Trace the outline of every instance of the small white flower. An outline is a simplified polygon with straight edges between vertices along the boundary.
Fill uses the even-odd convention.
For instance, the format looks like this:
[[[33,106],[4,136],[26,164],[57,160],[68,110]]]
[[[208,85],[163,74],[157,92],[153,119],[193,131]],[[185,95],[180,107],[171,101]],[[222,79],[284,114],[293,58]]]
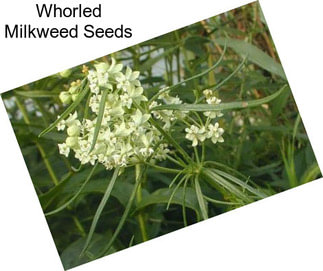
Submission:
[[[212,90],[208,89],[205,89],[203,92],[204,95],[207,99],[213,96],[214,95]]]
[[[79,121],[77,119],[77,111],[73,112],[75,113],[69,115],[69,116],[66,120],[65,122],[68,127],[69,127],[75,124],[79,124]]]
[[[135,126],[140,126],[142,125],[148,121],[150,117],[150,114],[142,114],[142,112],[138,109],[137,109],[135,114],[131,116],[132,119]]]
[[[123,121],[120,125],[115,125],[114,135],[117,137],[125,137],[129,136],[132,132],[132,129],[130,127],[126,127],[126,125]]]
[[[192,141],[192,145],[193,147],[198,145],[199,141],[202,142],[206,139],[206,131],[204,126],[200,128],[192,124],[190,128],[186,128],[185,131],[187,133],[185,138],[191,141]]]
[[[138,78],[140,73],[137,71],[132,71],[131,68],[127,67],[126,69],[126,73],[124,74],[120,72],[115,75],[115,78],[118,83],[117,84],[117,89],[122,89],[127,92],[127,88],[131,86],[137,87],[135,86],[140,86],[140,82],[136,79]]]
[[[214,105],[219,105],[221,102],[221,100],[217,98],[212,90],[207,89],[203,91],[204,96],[205,94],[207,104]],[[222,111],[207,111],[203,113],[203,114],[211,119],[213,119],[217,117],[221,117],[224,115],[220,112]]]
[[[224,142],[222,135],[224,133],[224,129],[219,127],[219,123],[217,122],[213,125],[214,124],[210,124],[208,125],[207,138],[210,138],[213,143],[216,144],[218,142]]]
[[[101,74],[107,73],[107,72],[109,68],[109,64],[104,62],[100,62],[100,63],[94,65],[95,68],[97,73],[103,73]],[[94,73],[93,71],[89,71],[89,75],[91,74],[95,74]],[[113,60],[114,62],[114,59]]]
[[[107,71],[107,72],[112,74],[117,73],[121,71],[123,67],[124,66],[120,63],[117,64],[115,59],[114,58],[110,59],[112,60],[112,62]]]
[[[122,95],[121,94],[120,98],[123,106],[128,107],[126,108],[130,109],[132,105],[132,98],[126,93]]]
[[[70,150],[70,148],[65,144],[67,143],[61,143],[63,144],[58,144],[59,152],[61,154],[67,157],[68,157]]]
[[[61,131],[65,129],[66,125],[66,124],[65,120],[61,120],[56,126],[58,131]],[[60,117],[61,116],[56,117],[59,119]]]

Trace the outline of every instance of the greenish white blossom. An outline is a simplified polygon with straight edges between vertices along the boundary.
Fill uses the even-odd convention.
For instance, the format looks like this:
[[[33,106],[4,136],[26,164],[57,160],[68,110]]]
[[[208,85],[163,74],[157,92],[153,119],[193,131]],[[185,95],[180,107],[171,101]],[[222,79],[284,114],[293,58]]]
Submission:
[[[144,161],[149,158],[153,160],[164,160],[170,151],[169,146],[159,131],[150,122],[150,117],[160,121],[164,130],[168,131],[177,120],[188,124],[191,120],[189,112],[176,110],[152,110],[156,106],[166,104],[180,104],[184,102],[177,96],[171,96],[169,91],[161,90],[157,100],[149,103],[139,80],[139,71],[134,71],[129,67],[123,72],[123,66],[113,59],[111,64],[102,62],[94,65],[94,69],[88,71],[87,77],[91,94],[89,105],[93,114],[79,121],[77,110],[65,120],[60,121],[57,126],[58,130],[66,130],[67,136],[66,141],[58,146],[61,154],[67,156],[73,151],[76,158],[83,164],[89,163],[93,165],[98,162],[104,165],[108,170],[118,167],[130,166]],[[209,138],[213,143],[223,142],[223,131],[218,122],[211,123],[212,120],[224,115],[218,111],[203,112],[207,118],[205,124],[197,126],[195,123],[185,130],[187,139],[193,142],[191,146],[195,146]],[[80,91],[80,80],[72,83],[68,91],[61,92],[59,96],[64,105],[75,100]],[[101,124],[94,147],[91,149],[100,108],[100,104],[104,91],[106,97]],[[222,102],[215,95],[212,90],[204,90],[203,93],[207,103],[216,105]],[[151,110],[151,114],[144,112],[144,108]]]

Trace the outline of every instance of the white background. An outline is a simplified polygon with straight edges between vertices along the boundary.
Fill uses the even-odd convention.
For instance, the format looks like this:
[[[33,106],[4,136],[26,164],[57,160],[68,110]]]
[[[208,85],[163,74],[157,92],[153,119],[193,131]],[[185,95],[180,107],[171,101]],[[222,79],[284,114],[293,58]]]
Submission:
[[[322,252],[323,244],[323,183],[321,179],[313,182],[219,216],[79,267],[74,270],[176,270],[323,270]],[[35,1],[24,1],[12,0],[6,2],[2,1],[0,9],[0,88],[2,92],[21,85],[148,39],[244,4],[251,1],[234,0],[218,1],[124,1],[103,1],[103,19],[93,19],[92,23],[101,26],[117,26],[122,23],[128,27],[133,27],[133,39],[107,40],[3,40],[4,23],[28,23],[38,26],[50,25],[54,26],[73,25],[78,20],[58,19],[38,19],[34,5]],[[2,103],[0,103],[0,180],[1,184],[0,197],[0,241],[0,270],[63,270],[62,266],[13,132]],[[285,1],[261,0],[261,4],[273,38],[320,166],[323,167],[322,90],[322,65],[323,61],[321,1]],[[100,2],[96,1],[79,1],[84,4],[93,5]],[[92,22],[82,19],[81,24]],[[67,1],[55,1],[63,4]],[[69,1],[70,5],[78,1]]]

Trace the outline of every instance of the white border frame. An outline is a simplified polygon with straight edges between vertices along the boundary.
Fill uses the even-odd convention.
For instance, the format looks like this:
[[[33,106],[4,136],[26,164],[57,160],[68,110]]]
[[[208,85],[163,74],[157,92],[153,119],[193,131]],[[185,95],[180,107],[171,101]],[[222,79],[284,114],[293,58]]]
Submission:
[[[78,267],[73,270],[104,270],[108,269],[123,270],[166,270],[263,270],[323,270],[321,255],[323,240],[322,198],[323,184],[321,179],[238,209],[123,251]],[[47,41],[12,41],[7,43],[0,39],[1,49],[1,89],[6,90],[38,79],[58,71],[87,61],[194,22],[242,5],[250,1],[229,0],[225,1],[216,1],[185,2],[164,1],[159,5],[146,1],[109,3],[109,8],[118,12],[110,16],[111,22],[119,22],[121,14],[123,23],[132,25],[135,34],[132,40],[109,41],[109,47],[102,46],[102,41],[98,40],[84,44],[89,48],[75,47],[75,42]],[[2,258],[0,264],[1,270],[63,270],[62,266],[31,181],[2,102],[0,102],[0,120],[1,126],[0,141],[1,189],[0,202],[2,218],[0,225],[1,242],[0,246]],[[285,1],[261,0],[261,4],[268,24],[318,161],[322,168],[323,163],[322,126],[322,99],[321,74],[322,68],[321,1]],[[0,14],[1,28],[6,18],[10,22],[24,21],[33,22],[32,10],[29,5],[34,1],[14,1],[1,2]],[[21,6],[18,10],[14,8],[17,3]],[[51,52],[51,56],[46,56],[47,52]],[[147,6],[144,10],[140,6]],[[44,55],[47,59],[44,63]]]

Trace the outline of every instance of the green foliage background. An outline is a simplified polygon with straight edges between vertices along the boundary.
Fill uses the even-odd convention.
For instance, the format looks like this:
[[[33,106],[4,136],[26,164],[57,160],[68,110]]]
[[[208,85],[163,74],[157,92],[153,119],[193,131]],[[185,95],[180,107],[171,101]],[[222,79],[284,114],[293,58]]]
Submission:
[[[260,9],[256,2],[238,9],[205,20],[112,54],[119,61],[141,72],[140,79],[145,89],[146,96],[150,97],[163,87],[172,85],[204,71],[216,63],[226,43],[228,48],[220,65],[213,71],[204,76],[177,87],[175,91],[186,103],[194,102],[193,90],[200,90],[216,87],[222,102],[241,101],[261,98],[272,94],[286,84],[286,78]],[[206,143],[206,160],[217,162],[215,168],[220,167],[235,176],[252,182],[268,194],[274,194],[315,179],[321,174],[290,90],[287,90],[273,101],[258,107],[232,111],[225,111],[221,125],[225,128],[224,143],[215,145],[210,142]],[[57,208],[73,197],[92,170],[91,166],[79,167],[78,161],[70,157],[67,159],[58,153],[57,143],[64,141],[64,134],[53,131],[40,138],[39,134],[65,110],[58,98],[60,92],[68,88],[68,84],[74,80],[83,78],[82,65],[71,69],[72,73],[67,79],[56,74],[3,94],[6,107],[43,210],[48,212]],[[63,211],[46,217],[64,266],[67,269],[98,257],[102,248],[108,242],[119,222],[132,191],[135,173],[133,168],[127,169],[116,182],[109,200],[102,213],[87,253],[83,257],[79,257],[96,210],[112,175],[99,165],[91,179],[79,196]],[[144,222],[148,240],[184,227],[182,208],[183,202],[183,187],[177,191],[168,211],[166,205],[172,192],[168,187],[175,175],[148,167],[141,190],[141,197],[132,208],[129,217],[108,254],[142,242],[144,240],[138,223]],[[201,211],[193,187],[188,187],[185,196],[186,214],[188,225],[201,220]],[[202,182],[201,188],[207,197],[230,201],[235,200]],[[237,207],[237,205],[226,205],[208,202],[208,217],[217,215]],[[188,153],[193,155],[192,149],[182,133],[173,133],[173,137]],[[168,168],[177,168],[176,164],[168,160],[160,164]],[[108,61],[109,55],[99,60]],[[247,61],[241,64],[244,57]],[[141,221],[137,218],[140,212]],[[92,62],[85,65],[91,66]]]

